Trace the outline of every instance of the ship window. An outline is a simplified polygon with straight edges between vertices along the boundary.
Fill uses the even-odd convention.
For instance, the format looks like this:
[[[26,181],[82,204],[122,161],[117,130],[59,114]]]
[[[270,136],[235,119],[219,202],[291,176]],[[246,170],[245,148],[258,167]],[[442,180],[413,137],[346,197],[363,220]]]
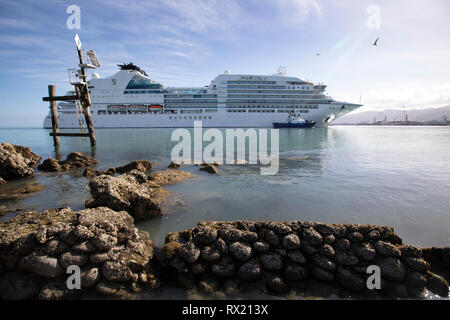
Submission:
[[[126,88],[127,89],[162,89],[163,87],[162,85],[140,75],[135,75],[128,84]]]

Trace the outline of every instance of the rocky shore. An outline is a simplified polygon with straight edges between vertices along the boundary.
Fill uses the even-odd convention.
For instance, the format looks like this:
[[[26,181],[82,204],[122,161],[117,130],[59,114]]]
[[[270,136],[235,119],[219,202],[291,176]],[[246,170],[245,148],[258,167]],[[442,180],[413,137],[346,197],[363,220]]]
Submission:
[[[347,224],[339,225],[305,222],[252,222],[244,221],[199,223],[195,228],[168,234],[163,248],[155,248],[148,233],[135,227],[133,218],[125,211],[116,211],[103,207],[75,212],[68,208],[52,209],[41,213],[29,211],[21,213],[8,222],[0,223],[0,299],[74,299],[89,294],[125,299],[136,298],[136,294],[142,290],[153,290],[161,284],[183,286],[192,297],[199,292],[214,298],[232,298],[239,294],[273,294],[285,296],[299,295],[304,296],[341,296],[381,298],[413,298],[421,296],[425,288],[444,297],[448,297],[448,284],[444,278],[430,271],[430,263],[423,258],[422,249],[404,244],[391,227]],[[367,290],[367,268],[370,264],[381,268],[381,290]],[[67,268],[74,265],[80,267],[81,290],[69,290],[66,282],[69,276],[66,272]],[[425,250],[432,264],[439,263],[433,260],[448,256],[435,247],[433,252]]]
[[[348,224],[336,225],[307,222],[261,222],[235,221],[201,223],[195,228],[167,235],[164,247],[157,251],[158,261],[178,279],[178,283],[191,290],[203,292],[214,296],[233,295],[239,293],[312,294],[325,290],[327,295],[353,294],[358,296],[397,297],[419,297],[426,287],[431,291],[444,297],[448,297],[448,284],[444,278],[431,272],[429,263],[422,258],[422,249],[404,244],[391,227]],[[372,265],[379,266],[381,273],[381,290],[370,291],[367,287],[366,282],[368,277],[367,268]]]
[[[149,166],[131,165],[125,166],[128,170],[115,170],[119,172],[127,172],[117,176],[106,174],[102,174],[90,180],[89,185],[91,193],[91,198],[87,200],[85,204],[87,208],[92,208],[104,206],[118,211],[122,210],[126,211],[132,216],[137,219],[148,219],[154,217],[160,216],[164,214],[163,205],[164,201],[169,197],[170,192],[162,187],[162,185],[175,184],[192,177],[192,174],[176,169],[172,169],[156,172],[148,176],[145,172],[149,170]]]
[[[168,197],[169,192],[147,178],[147,176],[141,171],[135,169],[130,172],[116,177],[105,175],[101,175],[93,179],[89,183],[92,197],[86,201],[86,207],[91,208],[105,206],[117,211],[124,210],[134,217],[140,219],[146,219],[162,215],[161,203]]]
[[[65,160],[59,161],[53,158],[44,159],[43,163],[38,166],[38,169],[42,171],[48,171],[53,172],[64,171],[86,167],[94,165],[98,163],[95,159],[84,154],[79,152],[75,152],[69,154]]]
[[[199,294],[214,298],[234,298],[241,294],[268,294],[289,297],[297,295],[305,297],[325,296],[376,298],[421,298],[425,288],[443,297],[448,297],[450,271],[450,248],[435,248],[423,249],[403,244],[402,240],[390,226],[343,224],[327,224],[315,222],[234,221],[230,222],[201,222],[194,228],[168,234],[162,248],[155,247],[149,234],[135,227],[134,219],[147,219],[163,215],[168,205],[170,192],[162,187],[195,177],[191,173],[179,170],[181,164],[171,163],[168,170],[152,172],[152,163],[146,160],[138,160],[125,165],[100,171],[93,168],[98,162],[93,158],[75,151],[62,161],[50,158],[38,166],[38,170],[55,172],[85,168],[83,175],[87,178],[91,196],[85,203],[86,210],[73,211],[69,208],[50,209],[44,212],[22,211],[9,221],[0,223],[0,299],[76,299],[90,294],[125,299],[135,298],[141,290],[154,290],[159,284],[183,287],[191,298],[196,298]],[[32,177],[41,159],[28,148],[3,142],[0,146],[0,186],[14,179]],[[30,183],[15,190],[1,191],[0,200],[20,199],[43,188],[30,178]],[[381,290],[367,289],[368,270],[372,266],[380,267],[381,274]],[[69,289],[67,283],[69,266],[80,267],[81,289]],[[218,173],[218,164],[201,164],[199,170],[212,174]],[[177,198],[173,205],[180,207],[184,201]],[[9,211],[0,205],[0,214]]]
[[[30,148],[25,147],[11,144],[6,142],[0,143],[0,185],[6,183],[6,181],[28,177],[34,176],[36,166],[37,166],[41,159],[41,157],[33,153]]]
[[[22,212],[9,222],[0,224],[0,298],[5,299],[26,299],[37,298],[46,300],[53,299],[79,298],[82,293],[93,291],[102,295],[129,298],[144,287],[154,289],[158,283],[152,270],[153,244],[147,232],[137,229],[131,216],[123,211],[117,212],[107,208],[88,209],[74,212],[68,208],[46,210],[42,213],[34,212]],[[66,281],[67,277],[66,268],[72,265],[79,266],[81,270],[81,290],[69,290]]]

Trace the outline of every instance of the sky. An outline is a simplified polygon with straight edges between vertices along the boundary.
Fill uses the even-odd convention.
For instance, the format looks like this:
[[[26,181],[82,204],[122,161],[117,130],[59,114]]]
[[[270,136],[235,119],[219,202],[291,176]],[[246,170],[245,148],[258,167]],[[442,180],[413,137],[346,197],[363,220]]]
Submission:
[[[101,63],[100,76],[112,76],[118,69],[117,64],[131,61],[146,71],[151,78],[168,86],[204,86],[225,70],[240,74],[273,74],[280,66],[286,66],[288,75],[327,84],[329,94],[337,100],[364,104],[360,111],[394,108],[412,109],[450,105],[450,18],[450,0],[385,0],[379,1],[351,0],[152,0],[140,1],[110,0],[68,1],[46,0],[0,0],[0,126],[41,126],[48,109],[48,103],[42,102],[42,97],[48,94],[48,84],[56,85],[57,95],[63,95],[69,88],[67,69],[76,67],[77,58],[73,38],[78,33],[85,49],[94,49]],[[71,4],[80,7],[80,29],[68,29],[67,20],[72,23],[72,11],[66,12]],[[378,46],[371,45],[379,37]]]

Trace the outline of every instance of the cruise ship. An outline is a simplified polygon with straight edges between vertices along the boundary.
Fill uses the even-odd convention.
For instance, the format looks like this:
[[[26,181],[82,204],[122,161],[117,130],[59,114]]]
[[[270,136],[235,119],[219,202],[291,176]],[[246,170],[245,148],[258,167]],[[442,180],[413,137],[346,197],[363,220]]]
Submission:
[[[195,121],[202,121],[202,126],[220,128],[271,127],[274,122],[284,122],[291,113],[300,114],[303,119],[316,122],[317,125],[325,125],[362,105],[336,101],[325,93],[326,85],[313,83],[296,77],[287,76],[285,70],[281,70],[275,75],[266,75],[231,74],[228,70],[218,76],[206,87],[168,87],[150,78],[146,72],[130,63],[117,66],[121,69],[111,77],[101,78],[97,73],[93,73],[88,83],[91,100],[91,111],[94,128],[138,128],[193,127]],[[58,103],[59,128],[78,128],[83,125],[82,107],[75,101],[67,101]],[[44,128],[52,128],[50,112],[44,120]],[[73,96],[73,91],[67,93]]]

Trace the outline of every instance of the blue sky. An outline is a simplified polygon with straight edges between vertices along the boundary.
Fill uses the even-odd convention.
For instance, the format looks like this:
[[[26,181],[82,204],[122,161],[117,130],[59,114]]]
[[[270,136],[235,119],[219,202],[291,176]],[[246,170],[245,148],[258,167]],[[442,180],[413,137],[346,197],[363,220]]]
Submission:
[[[281,65],[288,67],[288,74],[329,85],[329,94],[338,99],[359,103],[360,95],[365,106],[362,110],[408,107],[415,108],[450,105],[450,18],[450,2],[446,0],[373,1],[355,0],[168,0],[126,1],[119,0],[61,1],[53,0],[29,1],[0,0],[0,126],[40,126],[49,106],[40,100],[47,92],[47,84],[56,84],[58,95],[70,89],[67,82],[67,68],[75,67],[76,59],[73,37],[78,32],[85,49],[95,49],[102,65],[98,71],[102,77],[112,75],[117,69],[116,64],[131,61],[147,71],[150,77],[169,86],[205,86],[218,74],[228,69],[233,73],[272,74]],[[68,5],[77,4],[81,10],[81,30],[69,30],[66,25]],[[380,9],[380,29],[369,28],[367,22],[371,15],[366,9],[374,5]],[[379,46],[375,47],[370,44],[380,36]]]

